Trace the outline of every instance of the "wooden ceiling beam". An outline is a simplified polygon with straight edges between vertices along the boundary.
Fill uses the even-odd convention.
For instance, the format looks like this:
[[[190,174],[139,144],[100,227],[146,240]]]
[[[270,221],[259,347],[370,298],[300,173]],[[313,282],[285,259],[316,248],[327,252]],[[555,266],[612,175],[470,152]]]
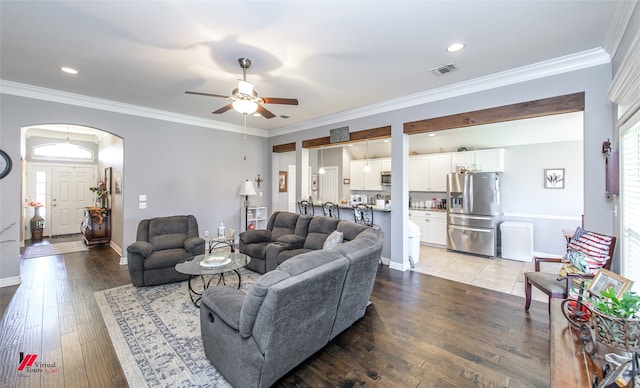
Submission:
[[[452,115],[404,123],[403,132],[410,135],[413,134],[425,133],[449,129],[502,122],[581,111],[584,111],[585,100],[585,96],[584,92],[531,101]]]
[[[281,153],[295,151],[296,149],[296,145],[295,141],[290,143],[282,144],[278,145],[274,145],[272,148],[272,152],[277,153]]]
[[[391,126],[387,126],[353,132],[349,133],[349,141],[331,143],[329,136],[305,140],[301,143],[303,148],[318,148],[324,146],[346,144],[359,142],[367,140],[371,140],[389,138],[391,137]]]

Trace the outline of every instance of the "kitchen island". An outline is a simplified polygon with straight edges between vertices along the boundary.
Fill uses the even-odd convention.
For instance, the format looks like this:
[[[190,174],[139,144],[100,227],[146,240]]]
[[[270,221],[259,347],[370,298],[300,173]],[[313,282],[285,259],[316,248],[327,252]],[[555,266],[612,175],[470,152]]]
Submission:
[[[384,242],[383,245],[382,256],[383,262],[388,263],[390,259],[391,233],[391,209],[382,208],[370,205],[374,211],[373,218],[374,225],[377,225],[383,233]],[[344,204],[339,204],[340,212],[340,219],[348,220],[354,222],[354,217],[353,209],[351,206]],[[323,215],[324,213],[321,203],[314,203],[314,215]]]

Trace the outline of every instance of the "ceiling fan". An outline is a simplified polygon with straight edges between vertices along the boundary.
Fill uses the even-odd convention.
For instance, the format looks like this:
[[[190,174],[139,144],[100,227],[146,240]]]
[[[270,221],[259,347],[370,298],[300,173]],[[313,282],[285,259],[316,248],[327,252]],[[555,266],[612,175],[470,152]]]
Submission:
[[[247,58],[239,58],[238,61],[243,71],[243,79],[238,81],[237,87],[232,92],[231,96],[189,91],[184,92],[189,94],[225,98],[233,101],[212,113],[214,114],[221,114],[233,108],[237,111],[243,114],[251,114],[256,112],[268,119],[275,117],[273,113],[264,108],[262,104],[273,104],[298,105],[298,99],[286,98],[259,97],[257,93],[253,88],[253,84],[246,80],[246,71],[251,65],[251,60]]]

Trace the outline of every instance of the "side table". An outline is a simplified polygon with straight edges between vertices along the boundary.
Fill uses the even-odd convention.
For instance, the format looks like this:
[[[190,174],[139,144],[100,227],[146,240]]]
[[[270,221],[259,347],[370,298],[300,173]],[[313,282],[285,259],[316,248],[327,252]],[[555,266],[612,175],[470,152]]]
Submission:
[[[231,252],[235,252],[235,236],[228,236],[224,237],[210,237],[209,240],[209,253],[211,253],[213,249],[219,246],[220,245],[226,245],[230,247],[231,248]]]

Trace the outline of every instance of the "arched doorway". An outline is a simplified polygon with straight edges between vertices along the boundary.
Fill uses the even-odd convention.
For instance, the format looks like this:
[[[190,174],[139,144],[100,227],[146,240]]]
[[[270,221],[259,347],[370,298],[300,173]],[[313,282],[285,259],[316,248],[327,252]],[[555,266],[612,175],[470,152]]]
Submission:
[[[21,242],[32,238],[28,222],[34,212],[30,207],[37,205],[42,206],[41,212],[45,218],[44,237],[52,237],[80,233],[80,226],[85,207],[96,205],[96,192],[89,189],[103,183],[108,186],[104,195],[103,205],[110,209],[112,237],[110,245],[121,252],[122,240],[122,213],[123,139],[102,130],[78,125],[64,123],[31,125],[22,128],[22,157],[23,161],[21,193],[25,206],[23,210]]]

